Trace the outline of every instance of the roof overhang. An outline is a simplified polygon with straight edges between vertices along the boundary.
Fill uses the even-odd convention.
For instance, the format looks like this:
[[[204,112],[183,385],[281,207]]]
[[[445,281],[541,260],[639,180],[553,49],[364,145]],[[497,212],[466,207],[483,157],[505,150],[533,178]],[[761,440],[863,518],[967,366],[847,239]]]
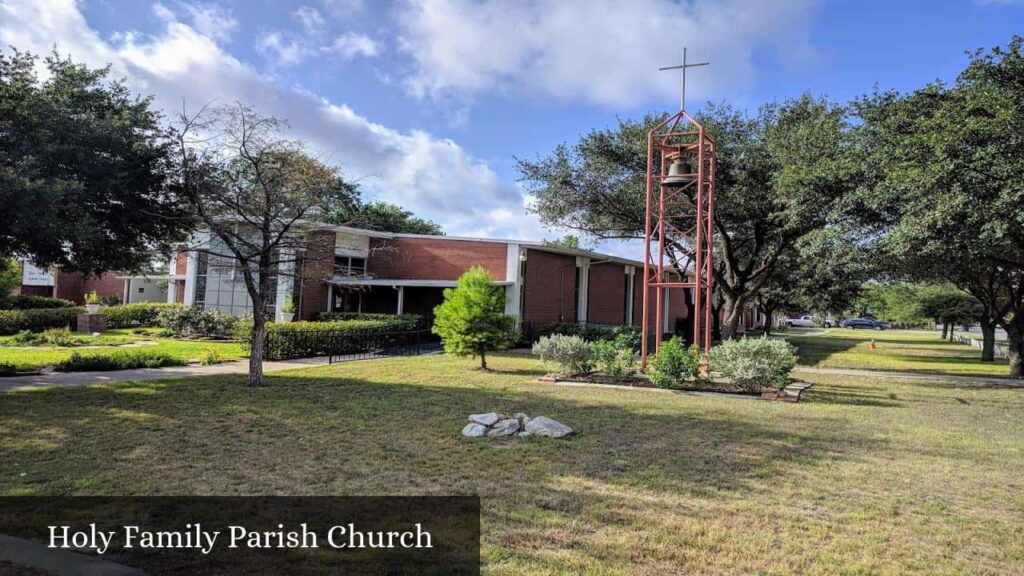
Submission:
[[[401,287],[426,287],[449,288],[457,286],[457,280],[391,279],[358,277],[336,276],[327,282],[330,284],[340,286],[378,286]],[[514,284],[510,281],[497,281],[493,284],[502,286]]]

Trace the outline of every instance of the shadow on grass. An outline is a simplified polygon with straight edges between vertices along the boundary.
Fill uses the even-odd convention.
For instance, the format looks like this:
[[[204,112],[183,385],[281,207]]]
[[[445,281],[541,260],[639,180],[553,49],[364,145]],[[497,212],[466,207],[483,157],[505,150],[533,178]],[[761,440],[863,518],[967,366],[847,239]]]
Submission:
[[[568,475],[601,483],[643,485],[645,489],[694,494],[753,489],[770,482],[790,467],[883,448],[882,441],[854,433],[843,419],[803,416],[800,428],[783,418],[752,418],[768,405],[753,402],[671,399],[662,394],[582,392],[523,382],[520,373],[537,374],[531,370],[459,375],[467,384],[408,383],[319,375],[268,375],[264,388],[246,388],[243,376],[221,376],[187,380],[85,387],[6,395],[0,410],[0,423],[12,441],[0,453],[1,458],[29,464],[34,470],[29,480],[0,481],[0,494],[11,491],[89,493],[297,493],[334,494],[497,493],[520,490]],[[565,442],[545,439],[465,439],[459,435],[469,413],[492,411],[550,416],[573,427],[578,433]],[[40,442],[38,431],[47,430],[48,442]],[[145,390],[149,393],[124,393],[124,389]]]

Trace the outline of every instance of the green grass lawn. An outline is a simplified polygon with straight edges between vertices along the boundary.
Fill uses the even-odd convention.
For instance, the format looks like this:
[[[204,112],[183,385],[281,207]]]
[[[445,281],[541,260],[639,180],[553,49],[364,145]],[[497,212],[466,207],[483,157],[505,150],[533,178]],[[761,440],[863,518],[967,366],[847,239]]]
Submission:
[[[240,344],[233,342],[171,339],[154,337],[150,334],[134,334],[128,330],[109,330],[100,338],[98,347],[85,347],[81,346],[71,347],[19,347],[10,343],[8,339],[0,343],[0,363],[12,363],[21,371],[38,370],[66,359],[76,352],[83,354],[109,354],[117,350],[124,350],[124,346],[109,346],[103,344],[148,340],[157,344],[144,346],[146,350],[163,351],[186,360],[196,359],[206,349],[215,349],[227,359],[241,358],[243,354]]]
[[[979,350],[967,345],[943,341],[939,332],[911,330],[889,330],[885,331],[855,330],[835,328],[820,336],[801,336],[788,338],[798,349],[799,364],[827,368],[848,368],[967,375],[1008,376],[1008,361],[1004,358],[989,362],[981,362]],[[874,339],[877,349],[870,350],[870,343]]]
[[[432,495],[477,494],[482,496],[483,557],[489,574],[1024,574],[1024,387],[808,375],[814,385],[797,404],[637,390],[563,387],[533,382],[545,370],[530,357],[508,355],[490,359],[494,372],[473,371],[474,361],[432,357],[363,361],[269,375],[265,388],[246,388],[242,375],[12,392],[0,397],[0,494]],[[468,413],[494,411],[550,416],[578,429],[572,439],[463,439],[459,434]]]

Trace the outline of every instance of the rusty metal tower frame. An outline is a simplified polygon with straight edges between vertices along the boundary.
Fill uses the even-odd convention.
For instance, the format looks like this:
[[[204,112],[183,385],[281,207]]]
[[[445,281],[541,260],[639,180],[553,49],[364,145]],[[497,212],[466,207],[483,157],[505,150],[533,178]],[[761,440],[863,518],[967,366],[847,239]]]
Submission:
[[[665,288],[692,289],[693,307],[690,313],[694,323],[694,343],[705,351],[711,348],[714,239],[715,172],[716,143],[703,127],[682,108],[648,133],[643,311],[642,324],[642,367],[646,367],[648,355],[656,352],[660,346],[662,335],[669,327],[663,326],[665,315]],[[666,244],[671,246],[677,256],[677,264],[669,263]],[[653,336],[653,349],[649,340]]]

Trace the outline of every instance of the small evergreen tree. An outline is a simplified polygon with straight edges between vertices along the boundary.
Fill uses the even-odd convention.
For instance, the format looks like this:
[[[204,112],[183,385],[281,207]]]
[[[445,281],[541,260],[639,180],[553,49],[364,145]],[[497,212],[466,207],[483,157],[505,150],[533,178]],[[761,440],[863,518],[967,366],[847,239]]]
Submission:
[[[444,302],[435,308],[435,319],[432,331],[442,338],[445,352],[457,356],[480,356],[481,369],[487,369],[486,352],[507,349],[512,345],[515,317],[504,314],[505,300],[504,290],[494,284],[491,276],[483,267],[475,266],[459,277],[456,288],[444,290]]]

